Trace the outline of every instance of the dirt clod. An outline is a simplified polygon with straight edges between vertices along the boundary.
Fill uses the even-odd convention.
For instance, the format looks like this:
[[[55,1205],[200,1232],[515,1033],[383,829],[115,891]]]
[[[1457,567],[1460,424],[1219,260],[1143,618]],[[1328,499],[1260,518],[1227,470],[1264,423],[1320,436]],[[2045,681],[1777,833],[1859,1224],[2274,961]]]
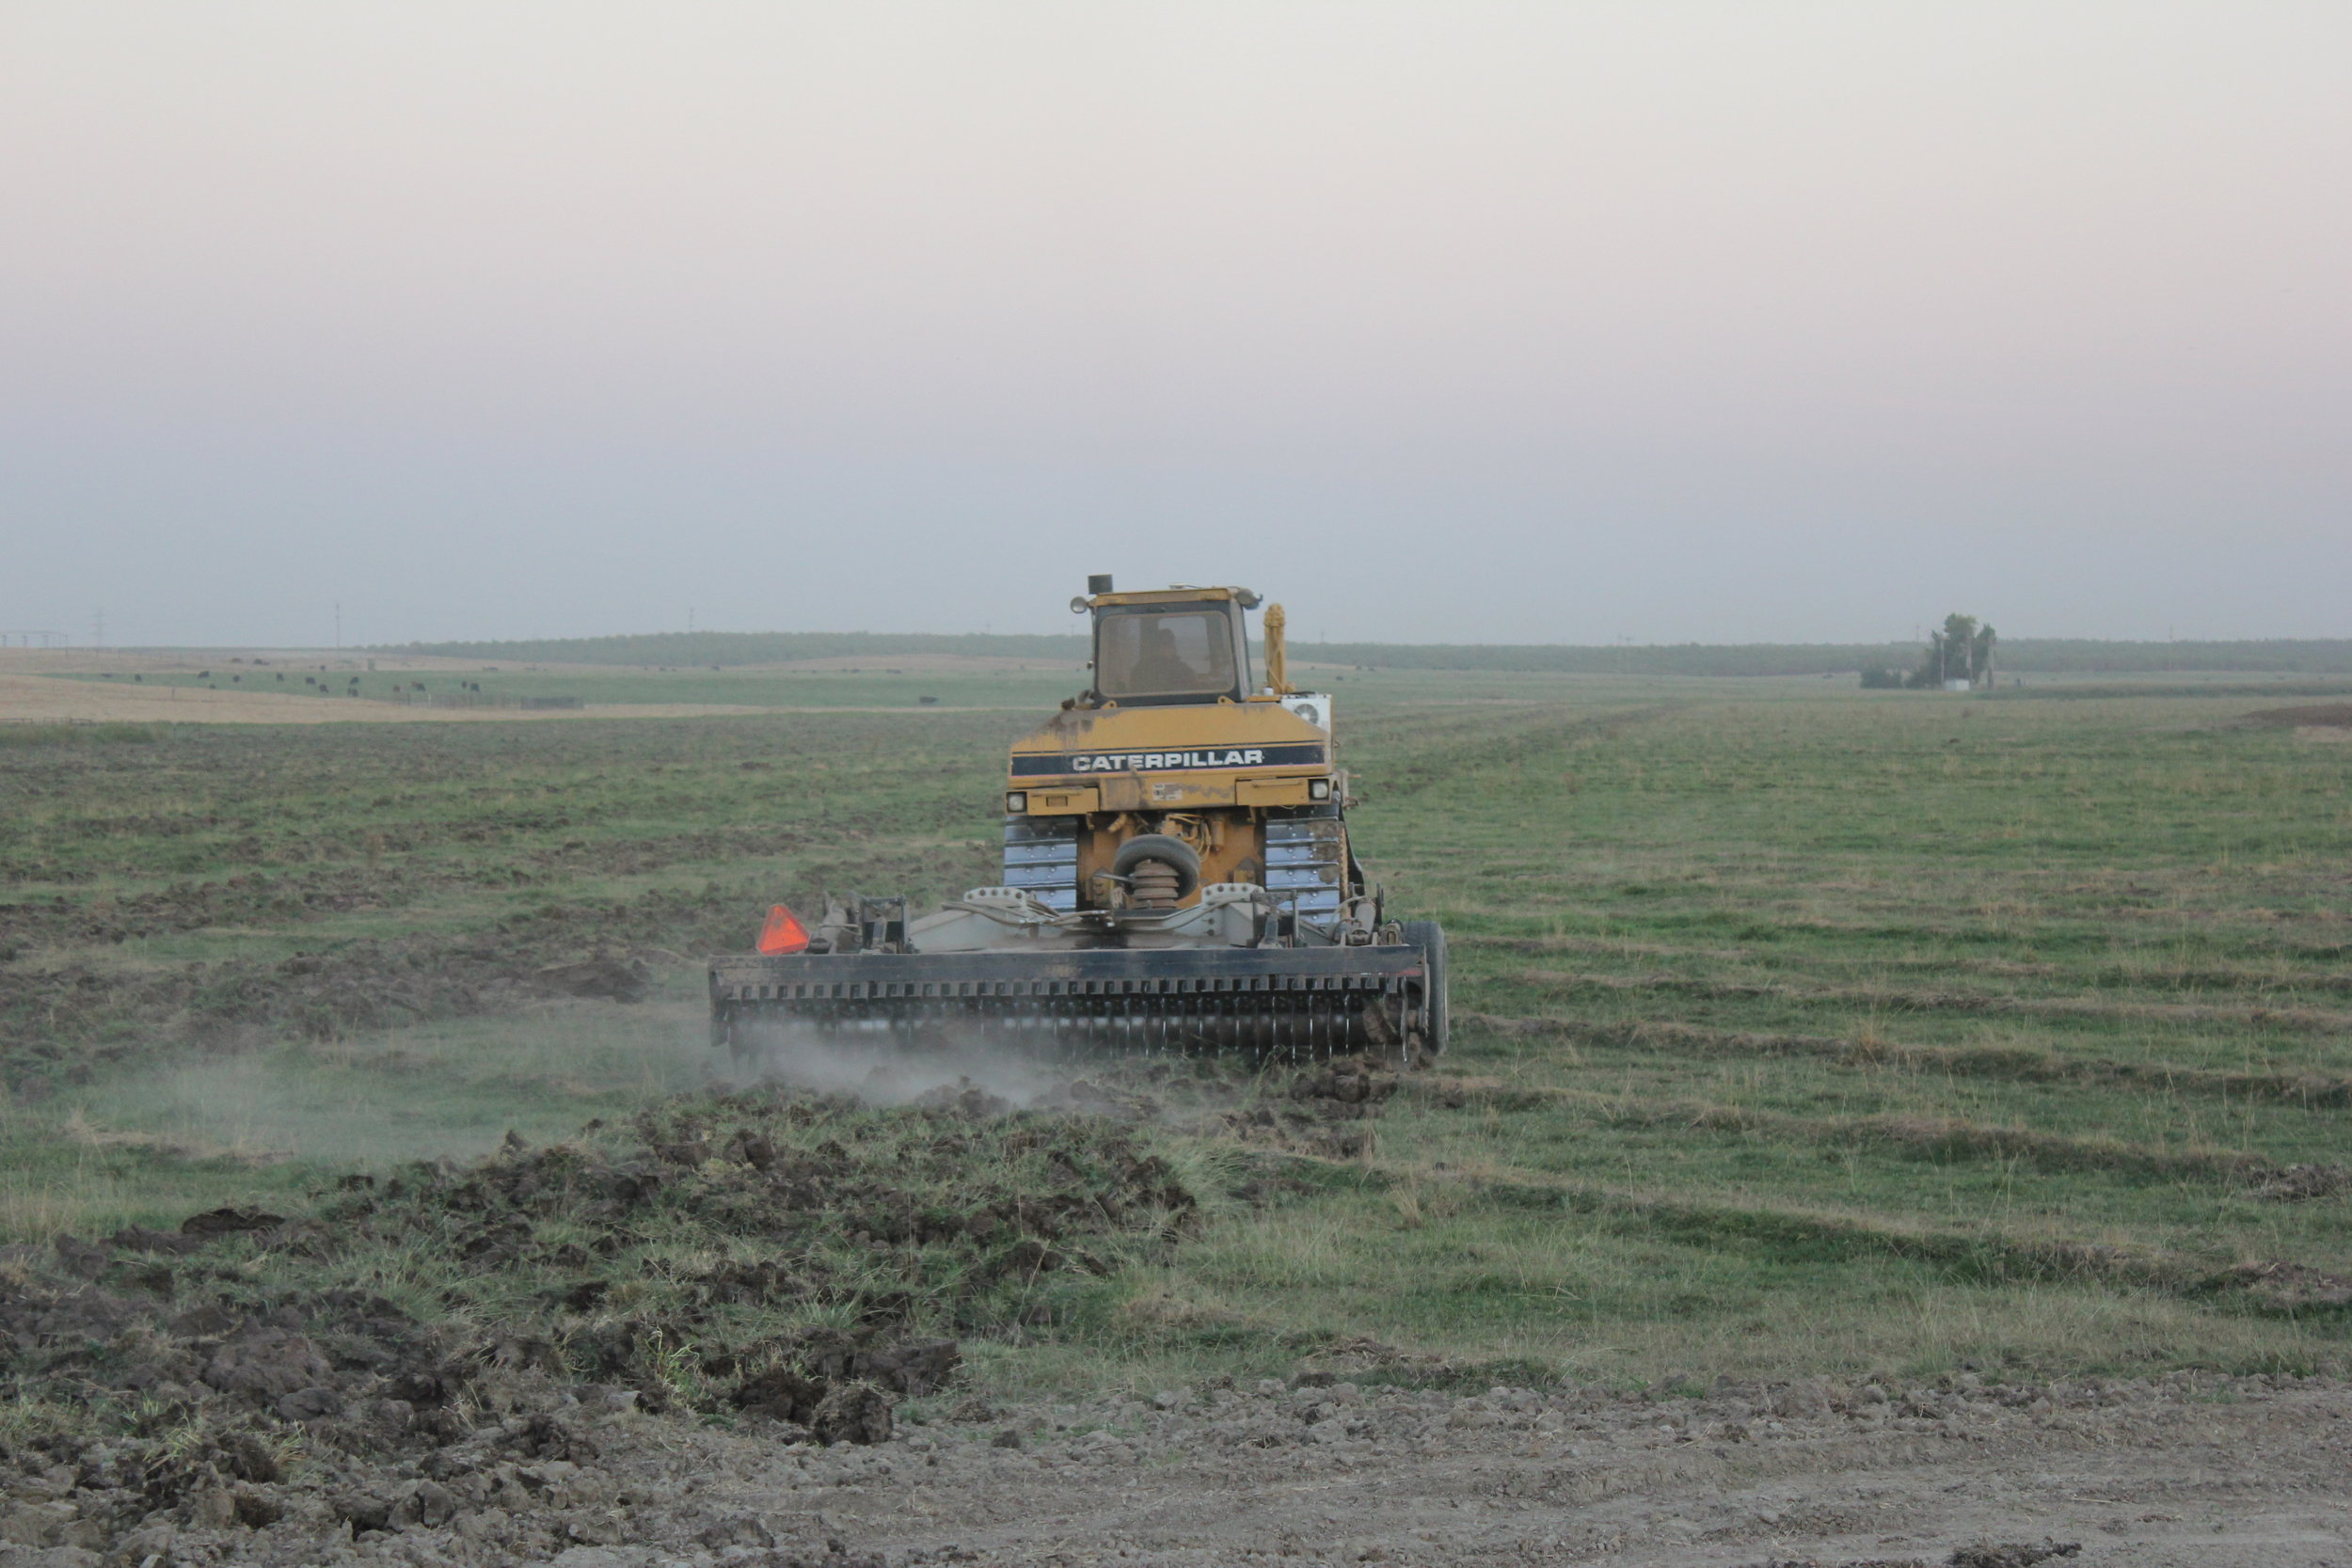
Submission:
[[[179,1227],[183,1236],[205,1239],[239,1233],[273,1230],[286,1224],[284,1217],[260,1211],[230,1207],[218,1209],[189,1216]]]
[[[1951,1568],[2029,1568],[2047,1560],[2077,1557],[2082,1549],[2079,1542],[2059,1543],[2050,1538],[2037,1544],[1976,1544],[1956,1549],[1947,1560]]]
[[[888,1441],[895,1427],[890,1399],[879,1389],[864,1382],[836,1386],[814,1410],[809,1424],[812,1434],[820,1442],[868,1445]]]
[[[319,1387],[334,1370],[309,1338],[274,1327],[261,1327],[249,1331],[223,1344],[215,1352],[200,1375],[205,1384],[224,1393],[246,1393],[275,1399]]]

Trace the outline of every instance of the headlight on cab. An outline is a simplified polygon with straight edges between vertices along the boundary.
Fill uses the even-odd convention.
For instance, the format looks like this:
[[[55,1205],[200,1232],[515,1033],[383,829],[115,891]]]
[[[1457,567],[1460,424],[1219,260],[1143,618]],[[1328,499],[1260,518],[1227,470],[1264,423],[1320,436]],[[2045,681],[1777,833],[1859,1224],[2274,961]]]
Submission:
[[[1009,791],[1005,797],[1005,809],[1008,815],[1016,815],[1026,814],[1026,791]]]
[[[1311,800],[1321,801],[1329,800],[1331,793],[1331,782],[1327,779],[1313,779],[1309,782],[1308,792]]]

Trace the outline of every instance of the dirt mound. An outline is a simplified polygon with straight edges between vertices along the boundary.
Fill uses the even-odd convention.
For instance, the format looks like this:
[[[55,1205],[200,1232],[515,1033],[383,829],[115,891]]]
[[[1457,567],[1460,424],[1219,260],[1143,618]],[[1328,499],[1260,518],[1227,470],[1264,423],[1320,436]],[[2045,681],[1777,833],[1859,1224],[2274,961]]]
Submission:
[[[450,1528],[515,1557],[639,1537],[609,1521],[630,1504],[609,1448],[644,1449],[655,1437],[613,1420],[675,1413],[766,1431],[776,1443],[874,1445],[893,1435],[895,1405],[951,1383],[964,1336],[1051,1321],[1084,1282],[1117,1269],[1132,1243],[1162,1244],[1189,1227],[1198,1198],[1166,1162],[1111,1121],[1025,1114],[977,1119],[952,1095],[936,1108],[881,1111],[778,1091],[677,1101],[563,1145],[532,1149],[517,1138],[476,1164],[413,1164],[384,1180],[358,1175],[292,1216],[231,1207],[192,1216],[174,1232],[143,1228],[0,1253],[0,1367],[18,1401],[0,1440],[0,1476],[53,1477],[61,1527],[37,1544],[119,1551],[142,1532],[262,1530],[278,1551],[404,1528]]]

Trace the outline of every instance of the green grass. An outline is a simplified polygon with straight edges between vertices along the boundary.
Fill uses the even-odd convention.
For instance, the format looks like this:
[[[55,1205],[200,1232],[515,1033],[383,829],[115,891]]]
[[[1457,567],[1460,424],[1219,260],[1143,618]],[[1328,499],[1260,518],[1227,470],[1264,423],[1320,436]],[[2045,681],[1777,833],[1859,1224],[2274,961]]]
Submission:
[[[985,1352],[989,1377],[1041,1388],[1287,1368],[1302,1353],[1364,1334],[1463,1369],[1521,1361],[1584,1377],[1940,1370],[1962,1363],[2047,1370],[2308,1367],[2344,1360],[2345,1314],[2261,1301],[2226,1282],[2237,1265],[2276,1260],[2352,1275],[2352,1194],[2291,1204],[2260,1196],[2265,1171],[2352,1163],[2351,750],[2234,721],[2276,696],[2223,683],[2042,702],[1857,691],[1841,682],[1332,671],[1359,845],[1399,911],[1442,918],[1453,936],[1456,1009],[1549,1027],[1462,1028],[1445,1093],[1400,1095],[1363,1162],[1293,1164],[1303,1191],[1215,1218],[1160,1265],[1098,1281],[1048,1344]],[[535,1140],[697,1081],[693,957],[747,936],[764,900],[851,886],[934,895],[990,877],[1002,748],[1025,713],[814,713],[690,721],[159,732],[152,745],[21,744],[0,758],[0,861],[17,904],[0,910],[0,1007],[21,1071],[3,1226],[22,1237],[287,1189],[345,1164],[487,1149],[509,1125]],[[661,999],[629,1007],[418,990],[420,1013],[271,1013],[297,954],[358,973],[394,946],[429,968],[487,942],[518,966],[606,945],[650,957]],[[895,707],[899,676],[842,674],[835,707]],[[627,676],[691,702],[723,675]],[[179,1010],[109,1008],[115,985]],[[169,999],[199,963],[209,1002]]]
[[[135,723],[106,722],[99,723],[0,723],[0,748],[50,748],[77,745],[148,744],[158,738],[157,726]]]

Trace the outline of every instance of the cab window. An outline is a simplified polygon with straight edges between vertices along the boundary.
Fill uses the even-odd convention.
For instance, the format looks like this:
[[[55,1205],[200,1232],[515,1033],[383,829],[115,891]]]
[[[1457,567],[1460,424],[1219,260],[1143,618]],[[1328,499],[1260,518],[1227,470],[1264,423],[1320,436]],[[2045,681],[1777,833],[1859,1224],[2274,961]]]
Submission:
[[[1104,610],[1098,624],[1095,687],[1103,697],[1120,702],[1145,697],[1215,696],[1234,694],[1238,687],[1232,620],[1223,610],[1204,608],[1142,611]]]

